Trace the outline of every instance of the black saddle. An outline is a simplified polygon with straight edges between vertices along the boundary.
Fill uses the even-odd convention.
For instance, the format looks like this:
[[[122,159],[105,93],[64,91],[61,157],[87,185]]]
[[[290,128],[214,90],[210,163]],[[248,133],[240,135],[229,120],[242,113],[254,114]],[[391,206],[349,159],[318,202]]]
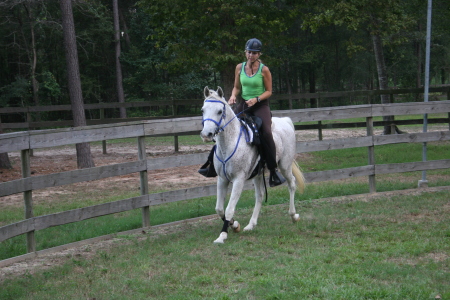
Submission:
[[[262,119],[256,116],[248,114],[244,115],[240,117],[241,122],[243,122],[248,125],[248,127],[252,130],[253,134],[253,139],[252,144],[257,146],[261,145],[261,137],[260,132],[262,125]]]

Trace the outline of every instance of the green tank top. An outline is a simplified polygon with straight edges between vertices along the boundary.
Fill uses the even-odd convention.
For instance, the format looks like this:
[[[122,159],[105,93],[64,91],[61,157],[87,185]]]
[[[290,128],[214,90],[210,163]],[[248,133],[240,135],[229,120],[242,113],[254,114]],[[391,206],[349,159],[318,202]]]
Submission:
[[[264,64],[260,63],[260,66],[257,72],[252,76],[248,76],[245,71],[246,62],[243,62],[240,74],[240,79],[242,94],[242,98],[246,101],[259,96],[265,92],[264,79],[263,80],[262,69]]]

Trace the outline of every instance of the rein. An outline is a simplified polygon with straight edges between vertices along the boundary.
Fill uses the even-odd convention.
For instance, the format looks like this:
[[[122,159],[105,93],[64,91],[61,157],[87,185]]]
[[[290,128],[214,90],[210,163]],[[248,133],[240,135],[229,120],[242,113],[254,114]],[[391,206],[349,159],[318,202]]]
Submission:
[[[220,127],[220,125],[222,122],[222,120],[225,120],[226,116],[226,105],[223,101],[211,99],[207,99],[203,102],[206,102],[219,103],[223,105],[223,110],[221,118],[219,122],[218,122],[213,119],[208,118],[202,120],[202,125],[204,125],[204,122],[209,121],[213,122],[217,127],[215,131],[216,136],[219,132],[223,132],[225,128],[227,125],[241,114],[247,111],[247,110],[251,108],[249,107],[243,110],[234,116],[231,120],[227,122],[224,126]]]

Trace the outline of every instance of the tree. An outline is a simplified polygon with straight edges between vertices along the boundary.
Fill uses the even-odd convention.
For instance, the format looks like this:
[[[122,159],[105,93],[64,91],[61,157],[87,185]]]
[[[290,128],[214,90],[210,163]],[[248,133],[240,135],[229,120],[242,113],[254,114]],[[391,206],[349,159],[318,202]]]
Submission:
[[[169,68],[182,69],[203,68],[210,66],[220,73],[221,84],[224,88],[225,96],[229,97],[233,88],[235,66],[245,58],[243,54],[245,42],[250,38],[257,37],[261,39],[265,47],[285,43],[280,33],[284,31],[290,22],[295,19],[297,10],[292,10],[292,6],[287,6],[285,1],[253,1],[231,0],[227,1],[217,0],[206,1],[202,0],[189,1],[179,0],[143,0],[138,3],[142,9],[150,15],[150,26],[156,30],[150,38],[157,40],[157,46],[161,49],[165,49],[167,55],[172,57]]]
[[[86,126],[86,122],[82,92],[80,75],[78,61],[78,57],[74,24],[71,0],[60,0],[60,4],[62,15],[62,21],[64,41],[67,65],[68,86],[70,98],[72,106],[73,119],[75,127],[80,126]],[[77,164],[78,168],[87,168],[94,167],[94,163],[91,154],[89,143],[76,143],[77,157]]]
[[[114,30],[115,53],[116,73],[117,92],[119,103],[124,103],[125,99],[122,80],[122,69],[120,60],[121,48],[120,38],[121,38],[119,22],[119,15],[118,0],[112,0],[113,6]],[[120,107],[120,118],[126,118],[126,111],[125,107]]]
[[[8,153],[0,153],[0,169],[12,169],[12,167],[11,163],[9,159]],[[1,123],[1,118],[0,121],[0,134],[4,133],[3,132],[2,126]]]
[[[311,14],[304,23],[314,30],[325,25],[332,24],[345,26],[351,30],[367,30],[371,37],[373,46],[374,56],[377,68],[378,80],[379,89],[384,90],[388,88],[388,75],[384,56],[383,43],[392,43],[404,41],[401,31],[413,25],[413,19],[407,15],[402,7],[404,3],[402,0],[379,0],[375,1],[363,0],[358,1],[346,0],[340,0],[331,5],[321,6],[318,14]],[[388,95],[381,95],[381,104],[391,103]],[[390,126],[385,126],[384,131],[385,134],[393,133]],[[393,116],[382,117],[384,121],[393,121]],[[325,4],[319,0],[320,5]]]

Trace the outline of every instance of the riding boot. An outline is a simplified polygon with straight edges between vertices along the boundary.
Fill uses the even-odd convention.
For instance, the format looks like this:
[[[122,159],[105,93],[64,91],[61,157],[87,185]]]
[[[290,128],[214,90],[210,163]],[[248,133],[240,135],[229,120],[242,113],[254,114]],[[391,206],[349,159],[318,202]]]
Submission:
[[[198,171],[200,174],[206,177],[215,177],[218,175],[217,174],[214,167],[214,157],[215,149],[216,145],[214,145],[208,157],[207,161]]]
[[[269,186],[272,187],[277,186],[283,184],[286,180],[278,171],[277,169],[271,169],[270,171],[269,182]]]
[[[278,172],[277,167],[277,163],[275,158],[275,154],[273,150],[271,150],[268,144],[265,139],[261,139],[261,150],[262,154],[265,159],[267,166],[270,171],[269,182],[269,186],[272,187],[277,186],[282,184],[287,180]]]

